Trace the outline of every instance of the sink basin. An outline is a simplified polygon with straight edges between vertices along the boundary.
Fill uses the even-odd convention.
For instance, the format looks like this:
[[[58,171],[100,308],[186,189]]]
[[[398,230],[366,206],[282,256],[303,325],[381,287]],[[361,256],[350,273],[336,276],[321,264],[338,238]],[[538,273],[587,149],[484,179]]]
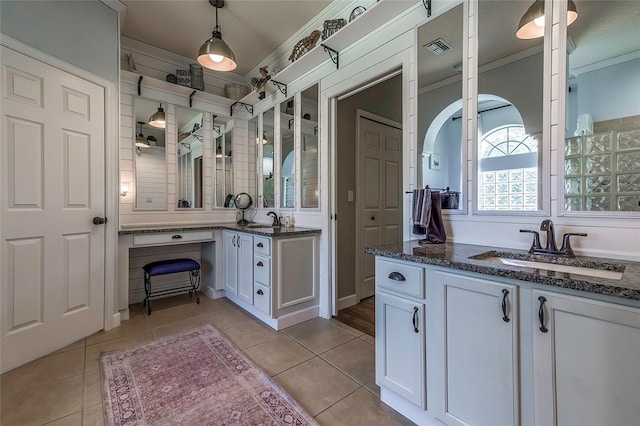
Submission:
[[[499,264],[544,270],[564,273],[577,274],[586,276],[618,280],[622,278],[624,271],[624,266],[610,263],[589,261],[582,264],[574,259],[560,258],[554,258],[544,259],[539,256],[516,253],[506,253],[493,251],[470,257],[475,259]]]
[[[280,226],[276,226],[265,224],[261,224],[255,223],[257,224],[250,224],[245,227],[248,228],[271,228],[275,229],[276,228],[280,228]]]

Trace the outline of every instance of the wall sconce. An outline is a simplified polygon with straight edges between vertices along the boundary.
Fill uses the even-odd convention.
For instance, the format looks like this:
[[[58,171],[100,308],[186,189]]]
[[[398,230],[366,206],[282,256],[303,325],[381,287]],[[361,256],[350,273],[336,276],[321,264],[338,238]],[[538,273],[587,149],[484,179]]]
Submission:
[[[123,197],[124,197],[127,195],[129,191],[129,187],[127,183],[122,183],[121,186],[120,196]]]

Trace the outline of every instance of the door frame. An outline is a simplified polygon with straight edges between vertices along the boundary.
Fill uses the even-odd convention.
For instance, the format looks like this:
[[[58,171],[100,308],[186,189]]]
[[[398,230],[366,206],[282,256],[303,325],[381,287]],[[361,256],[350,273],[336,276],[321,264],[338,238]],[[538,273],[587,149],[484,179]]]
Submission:
[[[360,157],[362,148],[360,142],[361,131],[360,124],[360,119],[363,118],[376,122],[380,124],[398,129],[403,131],[402,123],[397,122],[382,116],[372,113],[357,107],[356,114],[356,178],[357,182],[356,193],[357,200],[356,207],[355,233],[356,239],[356,251],[360,250],[360,243],[363,236],[362,233],[362,197],[358,197],[360,184],[359,179],[361,170],[360,161]],[[356,293],[356,303],[359,303],[361,299],[361,285],[362,263],[360,257],[357,257],[355,266],[356,283],[355,287]],[[404,131],[400,146],[404,149]],[[398,73],[391,73],[387,78],[391,78]],[[401,183],[400,191],[402,191],[402,185],[405,183]],[[399,225],[403,225],[402,218]],[[376,84],[386,80],[377,81]],[[403,210],[401,217],[405,214]],[[362,252],[356,255],[361,256]],[[338,284],[336,281],[336,290]]]
[[[104,306],[103,325],[106,330],[119,326],[121,321],[120,312],[116,310],[115,302],[118,296],[116,283],[117,271],[117,256],[119,220],[118,212],[119,200],[118,168],[119,162],[119,93],[114,83],[91,73],[25,44],[4,34],[0,33],[0,45],[24,55],[99,86],[104,89],[105,113],[104,121],[105,125],[105,210],[104,214],[109,219],[105,225],[104,269]]]

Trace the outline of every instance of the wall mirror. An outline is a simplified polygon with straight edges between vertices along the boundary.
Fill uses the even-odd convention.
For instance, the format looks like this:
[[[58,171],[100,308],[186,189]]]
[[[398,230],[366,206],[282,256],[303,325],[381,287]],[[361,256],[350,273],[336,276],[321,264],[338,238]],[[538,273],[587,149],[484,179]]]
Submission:
[[[465,161],[462,127],[462,109],[463,5],[458,5],[418,28],[418,150],[418,186],[423,188],[428,187],[435,191],[440,191],[443,212],[462,211],[464,207],[461,197],[463,189],[463,173]]]
[[[275,208],[274,180],[274,107],[262,113],[262,146],[261,169],[260,175],[262,179],[262,207],[267,208]]]
[[[319,170],[318,129],[318,84],[316,84],[301,92],[301,111],[302,117],[300,129],[301,133],[300,141],[301,145],[300,165],[301,173],[301,208],[319,208]]]
[[[294,123],[295,105],[294,98],[292,97],[280,103],[280,157],[281,161],[280,168],[280,192],[281,196],[280,203],[280,208],[293,208],[295,204],[295,161],[294,138]]]
[[[640,14],[640,3],[633,1],[617,1],[598,2],[575,1],[578,14],[576,21],[567,28],[567,80],[564,161],[564,210],[571,212],[640,212],[640,35],[638,31],[638,18]]]
[[[475,146],[477,173],[476,211],[536,211],[542,209],[542,160],[543,102],[543,61],[544,37],[523,39],[516,36],[521,19],[533,2],[514,0],[487,1],[478,2],[478,65],[477,142]]]
[[[149,124],[151,117],[157,118],[164,114],[164,109],[160,103],[136,97],[134,101],[134,147],[133,151],[135,176],[135,210],[167,210],[168,206],[167,175],[166,130],[166,124],[162,127],[156,127]],[[153,122],[157,125],[162,125],[162,123]]]
[[[203,208],[203,137],[204,131],[203,124],[203,112],[185,108],[176,107],[177,137],[176,167],[177,173],[176,186],[177,208]]]
[[[214,206],[225,208],[233,208],[233,200],[234,196],[233,187],[233,132],[233,120],[223,124],[214,119],[213,125],[215,142],[213,147],[215,164],[214,183]]]

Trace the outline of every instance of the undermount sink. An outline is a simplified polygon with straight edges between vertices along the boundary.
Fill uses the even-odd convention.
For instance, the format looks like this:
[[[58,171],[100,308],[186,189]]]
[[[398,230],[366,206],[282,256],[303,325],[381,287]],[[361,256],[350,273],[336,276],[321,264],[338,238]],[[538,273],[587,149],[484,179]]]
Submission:
[[[274,228],[272,229],[280,228],[280,226],[279,225],[275,225],[261,224],[256,223],[254,224],[250,224],[245,227],[248,228]]]
[[[616,264],[610,263],[591,261],[582,262],[575,259],[557,258],[543,258],[540,256],[517,253],[491,251],[470,257],[473,259],[505,265],[539,269],[563,273],[577,274],[586,276],[618,280],[622,278],[624,271],[624,266]]]

